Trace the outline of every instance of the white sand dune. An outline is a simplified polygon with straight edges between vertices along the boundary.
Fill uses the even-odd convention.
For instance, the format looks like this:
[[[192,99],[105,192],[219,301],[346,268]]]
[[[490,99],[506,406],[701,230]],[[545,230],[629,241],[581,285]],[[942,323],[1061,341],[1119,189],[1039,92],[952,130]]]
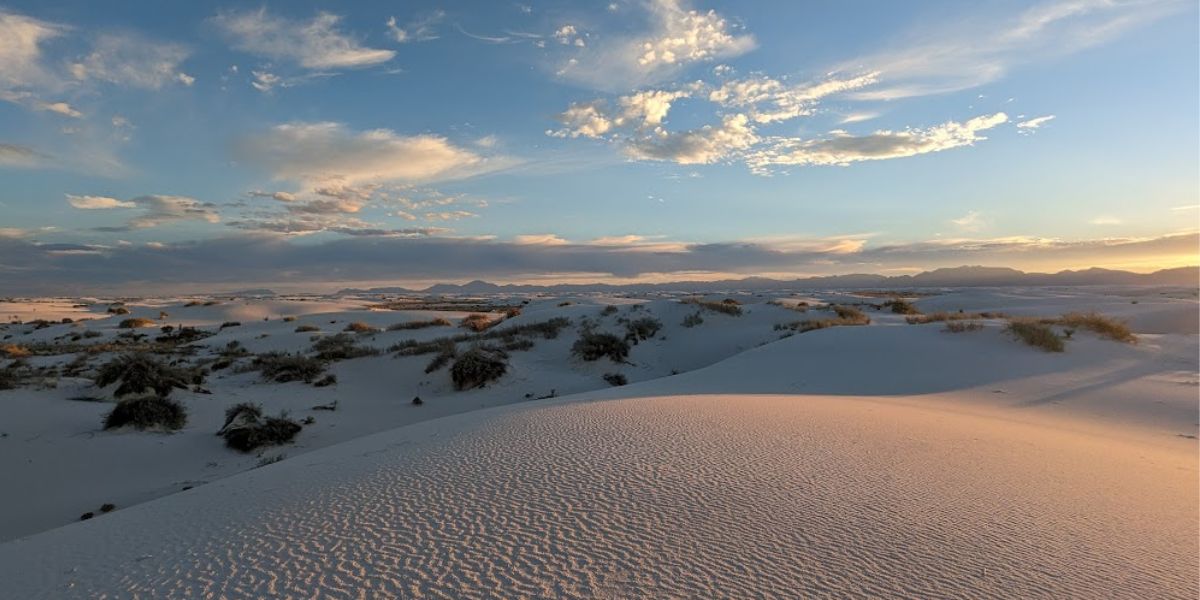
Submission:
[[[772,324],[825,316],[751,302],[742,318],[711,314],[694,329],[678,325],[695,308],[664,299],[637,310],[663,319],[664,334],[635,346],[629,365],[569,361],[570,332],[512,357],[510,374],[486,389],[455,393],[442,373],[423,374],[426,358],[369,357],[336,363],[337,387],[261,384],[251,374],[214,376],[214,396],[180,393],[190,412],[190,425],[176,435],[96,431],[107,404],[65,401],[87,385],[66,379],[57,389],[0,392],[5,410],[22,418],[0,425],[0,468],[19,493],[4,497],[0,535],[34,535],[0,544],[0,598],[259,597],[591,598],[606,597],[1196,598],[1198,592],[1198,339],[1190,321],[1196,301],[1128,291],[958,289],[917,301],[924,310],[990,310],[1043,315],[1093,308],[1128,318],[1140,335],[1137,345],[1118,344],[1080,331],[1061,354],[1043,353],[1013,341],[995,320],[978,332],[948,335],[939,324],[908,326],[900,315],[872,312],[872,326],[825,329],[780,339]],[[254,351],[304,348],[310,335],[292,332],[298,323],[318,324],[329,334],[355,319],[378,325],[445,314],[363,311],[359,302],[302,310],[273,299],[232,306],[171,308],[167,311],[218,325],[239,313],[256,318],[199,342],[210,349],[235,339]],[[247,471],[258,459],[225,450],[213,433],[227,404],[246,399],[298,411],[333,397],[343,405],[303,431],[283,462]],[[532,303],[514,324],[561,316],[598,319],[594,301]],[[381,348],[400,339],[431,339],[448,332],[434,328],[361,337]],[[117,512],[45,532],[104,500],[118,502]],[[599,376],[616,369],[635,384],[607,389]],[[16,334],[46,340],[62,333],[57,326]],[[524,402],[552,388],[568,397]],[[86,324],[110,335],[111,319]],[[427,398],[425,407],[406,404],[413,392]],[[275,318],[291,309],[301,316],[293,323]]]
[[[847,597],[1192,598],[1196,596],[1197,465],[1193,446],[1157,447],[987,417],[908,406],[872,398],[718,395],[658,397],[493,409],[412,426],[317,452],[107,516],[0,546],[5,597],[446,597]]]

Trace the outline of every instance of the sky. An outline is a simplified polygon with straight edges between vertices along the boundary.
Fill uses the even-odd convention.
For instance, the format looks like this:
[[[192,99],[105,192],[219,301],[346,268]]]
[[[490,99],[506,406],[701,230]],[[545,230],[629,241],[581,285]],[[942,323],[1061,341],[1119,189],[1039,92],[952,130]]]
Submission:
[[[906,274],[945,266],[988,265],[1039,271],[1101,267],[1143,272],[1200,263],[1200,61],[1197,4],[1189,0],[1070,0],[920,3],[633,0],[610,2],[111,2],[35,0],[0,5],[0,294],[82,291],[196,290],[245,285],[317,290],[350,284],[413,285],[481,279],[498,282],[664,281],[859,273]]]

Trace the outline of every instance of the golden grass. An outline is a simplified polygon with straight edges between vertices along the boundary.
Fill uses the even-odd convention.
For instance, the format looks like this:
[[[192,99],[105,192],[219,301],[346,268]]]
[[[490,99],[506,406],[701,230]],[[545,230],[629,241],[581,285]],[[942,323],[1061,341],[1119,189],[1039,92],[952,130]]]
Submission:
[[[1051,326],[1035,319],[1014,319],[1008,323],[1006,330],[1028,345],[1041,349],[1047,352],[1063,352],[1065,348],[1063,338],[1054,331]]]

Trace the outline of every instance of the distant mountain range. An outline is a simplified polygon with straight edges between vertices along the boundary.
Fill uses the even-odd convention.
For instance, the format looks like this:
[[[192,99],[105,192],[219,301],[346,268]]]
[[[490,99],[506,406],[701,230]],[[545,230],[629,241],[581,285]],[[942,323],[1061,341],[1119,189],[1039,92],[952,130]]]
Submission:
[[[713,293],[727,291],[757,291],[819,289],[883,289],[937,287],[1072,286],[1095,285],[1159,285],[1200,287],[1200,267],[1179,267],[1144,274],[1097,268],[1076,271],[1066,270],[1055,273],[1026,273],[1012,268],[973,266],[942,268],[913,275],[888,276],[868,274],[852,274],[785,280],[756,277],[734,280],[625,284],[560,284],[556,285],[498,284],[477,280],[462,284],[438,284],[419,290],[396,287],[379,287],[367,289],[348,288],[338,291],[341,295],[386,294],[465,295],[549,293],[560,294],[599,292],[617,293],[680,292]]]

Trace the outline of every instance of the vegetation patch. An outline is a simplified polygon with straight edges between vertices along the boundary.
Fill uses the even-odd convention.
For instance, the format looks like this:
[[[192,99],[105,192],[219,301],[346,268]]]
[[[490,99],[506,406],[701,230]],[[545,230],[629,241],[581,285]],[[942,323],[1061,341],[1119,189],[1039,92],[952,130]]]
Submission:
[[[499,320],[494,320],[486,314],[471,314],[464,318],[460,322],[460,326],[475,332],[482,332],[497,324]]]
[[[629,343],[613,334],[584,331],[572,347],[572,353],[585,361],[594,361],[606,357],[615,362],[620,363],[625,362],[630,350]]]
[[[294,331],[297,333],[316,332],[321,330],[318,326],[305,324],[296,327]]]
[[[268,352],[255,357],[251,365],[252,370],[258,370],[264,379],[280,383],[295,381],[310,383],[322,374],[324,370],[324,364],[321,360],[299,354],[294,354],[282,352]]]
[[[727,298],[721,301],[711,301],[700,298],[688,298],[681,301],[686,304],[694,304],[704,309],[732,316],[740,316],[744,313],[739,301],[731,298]]]
[[[1125,322],[1093,312],[1072,312],[1064,314],[1061,318],[1050,320],[1054,324],[1061,325],[1067,327],[1089,330],[1103,338],[1126,343],[1137,343],[1137,338]]]
[[[447,319],[439,317],[431,320],[415,321],[411,321],[392,324],[387,327],[387,331],[400,331],[421,329],[433,327],[452,326],[452,323]]]
[[[681,324],[684,328],[691,328],[703,324],[704,320],[700,311],[686,315]]]
[[[662,324],[658,319],[651,317],[642,317],[626,323],[626,339],[635,343],[646,340],[654,336],[661,329]]]
[[[310,351],[314,353],[316,358],[327,361],[341,360],[378,355],[380,351],[372,347],[358,345],[353,336],[345,333],[340,333],[332,336],[320,337],[314,342]]]
[[[162,397],[167,397],[174,388],[185,388],[191,383],[199,384],[203,382],[203,373],[196,371],[192,372],[168,365],[148,355],[139,353],[125,355],[111,360],[100,368],[94,382],[99,388],[120,382],[113,395],[119,397],[152,393]]]
[[[944,332],[954,333],[958,333],[978,331],[984,328],[983,324],[977,321],[947,321],[943,329]]]
[[[451,367],[451,377],[457,390],[464,390],[483,387],[488,383],[498,379],[507,372],[507,353],[499,349],[482,346],[477,346],[457,357]]]
[[[153,320],[144,318],[130,318],[119,321],[118,328],[125,329],[131,329],[149,327],[157,326],[157,322]]]
[[[603,379],[612,386],[625,386],[628,382],[627,378],[622,374],[618,373],[607,373],[603,375]]]
[[[901,298],[896,298],[883,303],[882,307],[890,308],[891,312],[896,314],[911,315],[918,315],[922,312],[909,302]]]
[[[261,447],[289,444],[302,429],[300,424],[282,414],[276,417],[264,417],[260,406],[250,403],[241,403],[227,409],[225,424],[218,433],[225,441],[227,447],[243,452],[250,452]]]
[[[128,426],[139,430],[158,429],[171,431],[181,429],[186,423],[187,417],[186,410],[182,404],[166,397],[151,395],[125,399],[118,402],[104,420],[104,429],[108,430]]]
[[[910,324],[925,324],[937,322],[943,322],[965,320],[996,319],[1008,317],[1004,313],[996,312],[977,312],[969,313],[960,310],[956,312],[940,311],[926,314],[910,316],[906,318],[906,322]]]
[[[1012,334],[1018,339],[1029,345],[1047,352],[1063,352],[1065,348],[1063,338],[1053,330],[1050,325],[1031,319],[1010,320],[1005,330]]]
[[[376,333],[381,330],[361,321],[355,321],[357,322],[352,322],[346,325],[344,329],[345,332],[350,332],[364,334]]]

